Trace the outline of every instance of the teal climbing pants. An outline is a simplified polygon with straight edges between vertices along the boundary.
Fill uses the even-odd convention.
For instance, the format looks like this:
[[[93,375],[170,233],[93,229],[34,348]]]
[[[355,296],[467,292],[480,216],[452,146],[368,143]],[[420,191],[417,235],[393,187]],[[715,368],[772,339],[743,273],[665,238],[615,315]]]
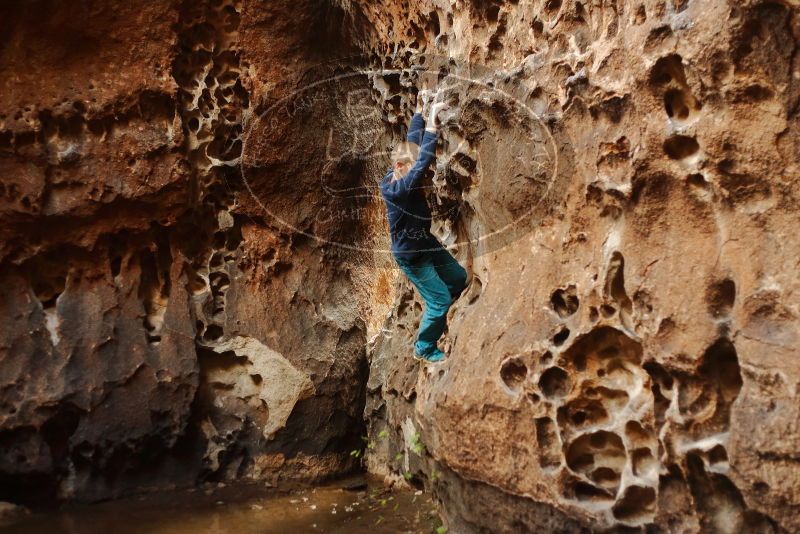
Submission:
[[[413,284],[424,301],[424,310],[415,345],[415,352],[424,357],[438,350],[436,344],[445,329],[447,313],[452,303],[465,287],[467,272],[446,249],[440,247],[438,250],[421,252],[418,257],[411,261],[395,257],[400,268]]]

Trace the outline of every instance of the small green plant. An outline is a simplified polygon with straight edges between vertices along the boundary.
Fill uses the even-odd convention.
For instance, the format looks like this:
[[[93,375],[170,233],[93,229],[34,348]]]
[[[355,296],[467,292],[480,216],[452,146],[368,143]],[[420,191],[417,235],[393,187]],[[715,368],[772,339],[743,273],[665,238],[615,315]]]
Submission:
[[[403,459],[404,455],[402,452],[399,452],[399,453],[395,455],[395,461],[399,461]]]
[[[414,475],[410,472],[405,472],[404,471],[403,476],[406,481],[410,481],[413,477]]]
[[[435,470],[431,472],[430,476],[430,480],[433,482],[440,478],[440,473],[439,473]]]
[[[438,527],[437,527],[435,532],[437,533],[435,534],[446,534],[448,530],[446,526],[442,525]]]
[[[379,432],[378,437],[379,439],[383,439],[387,437],[388,435],[388,431],[385,429],[384,429]]]
[[[357,458],[361,457],[362,453],[362,450],[358,449],[355,449],[350,452],[350,456]]]
[[[425,450],[425,445],[421,441],[419,432],[416,432],[411,439],[411,445],[410,447],[413,452],[419,456],[423,454]]]

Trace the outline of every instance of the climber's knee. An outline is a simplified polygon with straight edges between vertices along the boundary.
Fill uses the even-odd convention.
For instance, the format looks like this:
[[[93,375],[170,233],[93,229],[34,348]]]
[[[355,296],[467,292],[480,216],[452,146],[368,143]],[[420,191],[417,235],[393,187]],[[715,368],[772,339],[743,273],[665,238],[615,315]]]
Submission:
[[[437,303],[426,307],[425,314],[432,320],[436,320],[445,318],[450,307],[450,300],[445,304],[441,303]]]

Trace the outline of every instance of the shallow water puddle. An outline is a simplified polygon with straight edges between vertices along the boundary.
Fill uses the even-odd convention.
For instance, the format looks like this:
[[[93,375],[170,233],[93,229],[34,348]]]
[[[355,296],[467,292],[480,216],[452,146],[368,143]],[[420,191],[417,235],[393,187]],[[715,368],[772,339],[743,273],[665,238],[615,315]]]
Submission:
[[[147,495],[88,505],[72,505],[56,511],[36,513],[14,524],[0,528],[0,532],[11,532],[23,534],[65,533],[160,534],[230,533],[243,534],[368,533],[372,534],[433,533],[441,524],[433,503],[427,494],[408,490],[386,490],[378,481],[370,481],[365,485],[351,479],[315,487],[279,491],[259,485],[209,485],[200,488]],[[354,485],[361,489],[351,490]]]

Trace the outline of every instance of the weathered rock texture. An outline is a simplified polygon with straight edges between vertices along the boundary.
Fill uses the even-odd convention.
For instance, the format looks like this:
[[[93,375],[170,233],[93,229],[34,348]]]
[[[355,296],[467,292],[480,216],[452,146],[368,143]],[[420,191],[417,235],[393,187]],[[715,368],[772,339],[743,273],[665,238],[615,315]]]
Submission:
[[[367,376],[365,307],[369,307],[364,281],[375,269],[352,271],[317,242],[280,225],[253,205],[242,179],[243,126],[256,106],[279,100],[298,85],[307,67],[346,53],[333,39],[320,44],[318,35],[335,35],[337,9],[316,3],[215,1],[109,2],[5,2],[1,8],[0,97],[0,435],[0,500],[24,501],[56,497],[103,498],[139,488],[245,476],[315,478],[346,472],[353,464],[348,452],[361,444],[364,385]],[[272,188],[270,199],[296,206],[300,200],[286,183],[313,183],[321,170],[297,157],[315,142],[299,137],[271,143],[278,131],[257,132],[250,154],[261,167],[249,174],[253,187]],[[288,167],[267,173],[271,157]]]
[[[424,479],[437,493],[452,532],[569,532],[627,527],[667,532],[795,532],[800,530],[800,425],[797,292],[798,122],[800,20],[795,2],[523,1],[412,2],[387,6],[361,2],[357,8],[376,30],[368,44],[397,69],[422,64],[437,71],[458,111],[445,127],[442,156],[432,192],[436,205],[456,203],[446,214],[455,222],[434,224],[472,270],[472,284],[451,310],[447,362],[423,369],[408,360],[421,306],[408,285],[401,284],[393,313],[372,347],[367,416],[375,448],[369,458],[370,469]],[[510,220],[523,230],[496,241],[486,239]],[[541,146],[554,146],[552,153],[520,148],[520,130]],[[529,118],[531,110],[553,137],[549,140]],[[459,85],[459,76],[477,83]]]
[[[106,2],[6,2],[0,9],[0,314],[0,500],[55,496],[97,499],[146,486],[235,477],[321,477],[348,470],[361,433],[365,381],[371,469],[426,483],[437,494],[451,532],[569,532],[625,528],[663,532],[795,532],[800,530],[800,378],[797,292],[798,124],[800,22],[795,1],[567,0],[380,2],[324,0]],[[471,284],[451,313],[445,364],[422,369],[409,358],[421,306],[410,287],[389,268],[382,203],[373,188],[414,104],[415,84],[425,77],[438,80],[451,104],[429,197],[435,212],[434,230],[470,268]]]

